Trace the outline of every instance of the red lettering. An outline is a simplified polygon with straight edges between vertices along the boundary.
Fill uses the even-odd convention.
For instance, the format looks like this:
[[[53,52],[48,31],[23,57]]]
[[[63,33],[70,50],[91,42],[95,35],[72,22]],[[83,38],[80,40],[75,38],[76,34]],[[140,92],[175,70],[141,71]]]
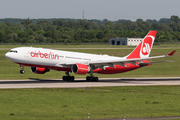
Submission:
[[[51,53],[51,51],[48,55],[49,60],[50,59]]]
[[[38,57],[38,53],[37,55],[36,50],[35,51],[35,56]]]
[[[47,60],[48,57],[48,54],[46,53],[45,52],[44,56]]]
[[[44,57],[43,53],[40,53],[40,57],[43,58]]]
[[[46,53],[42,53],[39,49],[37,53],[35,49],[35,51],[31,51],[30,54],[31,57],[37,57],[49,59],[58,59],[59,61],[59,57],[58,54],[54,54],[53,52],[48,53],[50,54]]]
[[[55,55],[55,59],[58,59],[59,61],[59,57],[56,53]]]
[[[32,52],[30,53],[31,57],[35,57],[35,56],[34,52]]]
[[[51,55],[51,59],[55,59],[53,58],[55,57],[53,53]]]

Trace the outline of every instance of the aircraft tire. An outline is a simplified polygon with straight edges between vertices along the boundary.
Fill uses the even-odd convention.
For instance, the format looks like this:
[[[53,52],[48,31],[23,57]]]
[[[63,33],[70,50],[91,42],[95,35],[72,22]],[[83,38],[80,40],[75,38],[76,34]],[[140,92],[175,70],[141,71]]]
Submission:
[[[75,78],[73,77],[75,76],[70,76],[69,79],[69,81],[73,82]]]
[[[63,81],[66,81],[66,76],[64,76],[62,77]]]
[[[64,76],[62,77],[63,81],[69,81],[73,82],[75,78],[73,77],[75,76]]]
[[[92,81],[97,82],[98,82],[98,77],[94,77],[88,76],[86,77],[86,81],[90,82],[94,82]]]
[[[23,74],[26,72],[24,70],[20,70],[20,73]]]
[[[98,82],[98,77],[94,77],[94,81],[97,82]]]
[[[88,81],[90,81],[90,77],[88,76],[86,77],[86,81],[90,82]]]

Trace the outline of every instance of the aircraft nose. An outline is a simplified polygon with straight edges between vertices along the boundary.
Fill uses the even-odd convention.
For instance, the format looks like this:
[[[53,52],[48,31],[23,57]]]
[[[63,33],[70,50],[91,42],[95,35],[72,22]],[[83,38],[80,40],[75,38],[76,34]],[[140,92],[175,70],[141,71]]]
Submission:
[[[9,59],[9,53],[7,53],[6,52],[5,57]]]

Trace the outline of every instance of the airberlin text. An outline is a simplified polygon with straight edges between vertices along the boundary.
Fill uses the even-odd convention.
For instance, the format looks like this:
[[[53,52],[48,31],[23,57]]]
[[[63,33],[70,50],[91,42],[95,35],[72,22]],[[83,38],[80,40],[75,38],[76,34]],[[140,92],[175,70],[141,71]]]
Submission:
[[[50,59],[58,59],[59,61],[59,56],[58,55],[53,53],[53,52],[48,53],[44,53],[39,50],[38,51],[34,50],[36,51],[31,51],[30,54],[31,57],[36,57]]]

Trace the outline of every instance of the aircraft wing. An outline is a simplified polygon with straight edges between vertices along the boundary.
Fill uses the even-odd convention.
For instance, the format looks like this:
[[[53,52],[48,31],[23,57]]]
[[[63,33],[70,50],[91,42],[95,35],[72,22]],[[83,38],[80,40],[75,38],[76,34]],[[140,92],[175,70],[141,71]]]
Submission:
[[[144,58],[127,59],[125,58],[117,60],[109,60],[95,61],[91,61],[82,63],[80,64],[90,65],[94,65],[95,68],[104,68],[102,67],[106,66],[114,67],[114,65],[118,65],[123,66],[125,67],[125,63],[130,63],[134,65],[136,65],[137,62],[142,63],[144,63],[143,60],[148,60],[160,58],[171,56],[177,51],[175,50],[170,53],[166,55],[156,56]],[[75,60],[73,63],[65,63],[65,65],[70,66],[74,64],[76,64]],[[158,63],[159,62],[148,62],[144,64]],[[160,61],[163,62],[173,62],[171,61]]]

